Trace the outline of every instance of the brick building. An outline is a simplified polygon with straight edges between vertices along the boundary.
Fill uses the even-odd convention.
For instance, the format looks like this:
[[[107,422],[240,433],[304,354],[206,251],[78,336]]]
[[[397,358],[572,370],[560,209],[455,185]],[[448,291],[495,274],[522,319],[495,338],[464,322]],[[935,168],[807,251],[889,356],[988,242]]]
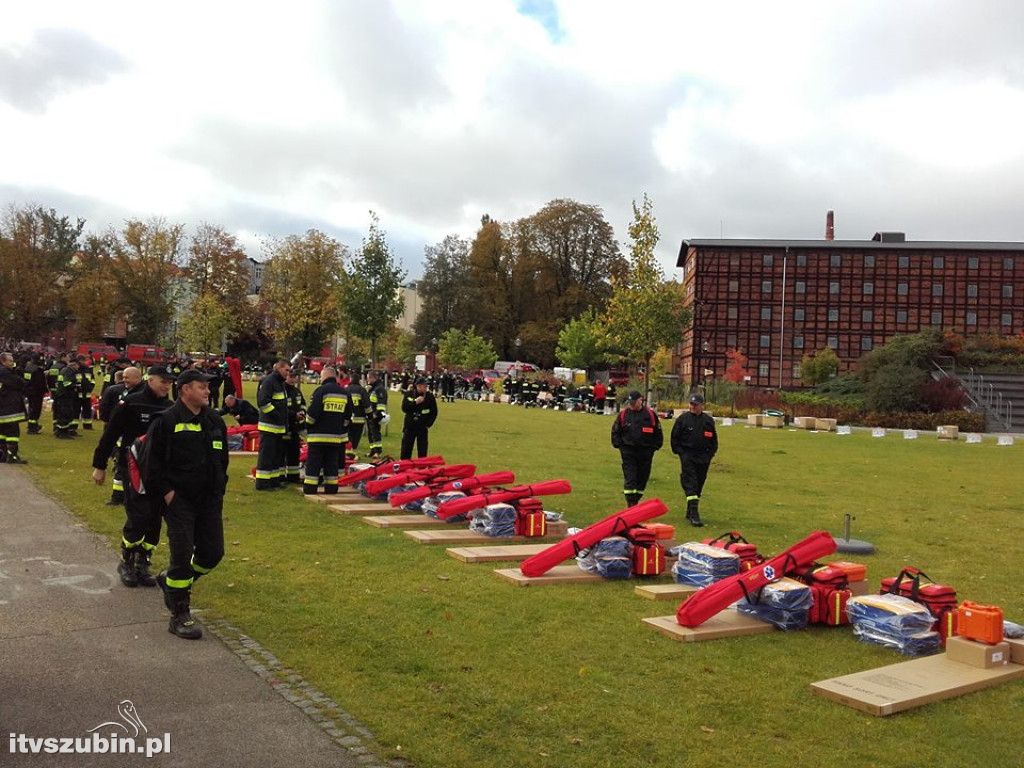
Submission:
[[[907,241],[902,232],[877,233],[872,240],[759,240],[697,239],[682,242],[677,265],[684,270],[683,286],[694,320],[680,349],[680,378],[694,386],[725,373],[727,349],[739,348],[747,357],[752,386],[792,388],[801,386],[799,369],[802,358],[830,346],[842,362],[841,372],[849,372],[861,356],[896,335],[914,333],[933,327],[968,335],[1020,333],[1024,320],[1024,243]]]

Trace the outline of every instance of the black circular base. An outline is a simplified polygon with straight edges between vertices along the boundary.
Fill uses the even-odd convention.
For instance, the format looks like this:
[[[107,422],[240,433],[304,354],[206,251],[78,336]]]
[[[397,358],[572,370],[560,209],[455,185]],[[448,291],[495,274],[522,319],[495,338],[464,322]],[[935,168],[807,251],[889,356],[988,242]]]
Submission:
[[[834,536],[837,546],[836,550],[841,553],[848,554],[868,555],[875,552],[874,546],[868,542],[854,539],[846,539]]]

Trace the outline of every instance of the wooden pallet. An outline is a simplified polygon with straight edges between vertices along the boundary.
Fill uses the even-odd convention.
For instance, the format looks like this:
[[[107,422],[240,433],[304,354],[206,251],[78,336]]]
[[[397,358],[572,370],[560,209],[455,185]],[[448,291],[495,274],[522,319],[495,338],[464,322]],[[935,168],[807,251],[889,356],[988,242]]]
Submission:
[[[635,587],[635,595],[653,600],[677,601],[681,602],[698,590],[698,587],[680,584],[642,584]]]
[[[538,538],[529,538],[524,536],[494,537],[464,529],[454,529],[450,530],[406,530],[404,535],[420,544],[485,544],[489,542],[494,544],[525,543],[537,542]],[[562,523],[557,527],[553,524],[548,525],[548,535],[541,540],[556,540],[564,537],[567,529],[566,524]]]
[[[548,548],[551,544],[545,543],[543,544],[502,545],[474,547],[461,547],[449,548],[445,551],[449,556],[467,563],[495,562],[504,561],[522,561]]]
[[[523,575],[519,568],[495,569],[494,574],[521,587],[579,583],[595,583],[609,581],[599,575],[584,571],[577,565],[573,563],[554,567],[541,576],[531,577]]]
[[[677,622],[675,615],[644,618],[642,622],[671,638],[680,642],[697,642],[728,637],[734,637],[769,633],[776,630],[774,625],[737,612],[734,608],[728,608],[695,628],[684,627]]]
[[[370,502],[359,504],[348,504],[342,505],[336,504],[332,504],[327,507],[332,513],[342,516],[365,516],[369,514],[379,513],[381,510],[380,505]]]
[[[363,522],[378,528],[400,528],[404,529],[427,528],[436,528],[440,526],[449,526],[447,522],[421,514],[398,514],[400,515],[368,516],[362,518]]]

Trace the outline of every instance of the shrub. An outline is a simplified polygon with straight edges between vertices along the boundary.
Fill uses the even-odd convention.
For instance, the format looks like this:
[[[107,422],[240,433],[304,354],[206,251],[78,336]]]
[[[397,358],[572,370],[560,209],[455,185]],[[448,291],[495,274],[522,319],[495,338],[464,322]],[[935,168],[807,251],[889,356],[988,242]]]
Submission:
[[[921,411],[924,405],[921,393],[929,378],[926,372],[915,366],[907,363],[898,362],[884,365],[877,369],[867,384],[867,405],[872,410],[888,413],[903,411]]]
[[[932,413],[936,412],[960,410],[966,406],[968,401],[967,394],[955,379],[942,379],[937,381],[933,380],[926,383],[922,391],[922,399],[927,410]]]

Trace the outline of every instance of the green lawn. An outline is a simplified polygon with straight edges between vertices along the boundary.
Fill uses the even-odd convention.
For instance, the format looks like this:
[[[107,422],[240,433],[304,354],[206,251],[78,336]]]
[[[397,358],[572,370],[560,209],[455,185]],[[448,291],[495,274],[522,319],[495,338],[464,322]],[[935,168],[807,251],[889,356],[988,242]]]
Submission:
[[[442,546],[419,546],[401,536],[337,515],[288,491],[257,495],[245,478],[253,459],[233,460],[226,510],[227,558],[197,589],[196,604],[242,628],[373,730],[386,755],[404,755],[420,767],[750,765],[944,766],[1020,764],[1019,713],[1024,702],[1024,684],[1011,684],[886,718],[875,718],[810,694],[809,683],[896,662],[903,658],[888,650],[856,642],[848,628],[810,630],[691,644],[675,643],[641,624],[642,617],[674,613],[676,604],[638,599],[631,583],[617,582],[522,589],[495,578],[492,564],[465,564],[447,557]],[[776,553],[817,528],[840,533],[845,512],[854,515],[854,537],[874,542],[879,553],[865,559],[872,582],[914,564],[974,601],[1002,605],[1009,618],[1024,619],[1024,599],[1016,577],[1024,549],[1019,520],[1022,496],[1017,480],[1023,447],[939,442],[926,432],[919,440],[755,429],[739,425],[720,429],[721,450],[705,488],[703,537],[737,529],[767,553]],[[523,483],[566,477],[576,490],[546,503],[580,528],[622,507],[618,457],[609,444],[611,418],[459,401],[442,405],[430,448],[454,463],[475,462],[481,472],[512,468]],[[121,513],[100,503],[110,493],[89,483],[89,460],[95,439],[58,442],[49,436],[21,438],[36,482],[113,542],[119,538]],[[694,537],[684,522],[677,461],[666,446],[657,456],[648,495],[665,499],[682,540]],[[396,456],[401,417],[397,412],[385,449]]]

